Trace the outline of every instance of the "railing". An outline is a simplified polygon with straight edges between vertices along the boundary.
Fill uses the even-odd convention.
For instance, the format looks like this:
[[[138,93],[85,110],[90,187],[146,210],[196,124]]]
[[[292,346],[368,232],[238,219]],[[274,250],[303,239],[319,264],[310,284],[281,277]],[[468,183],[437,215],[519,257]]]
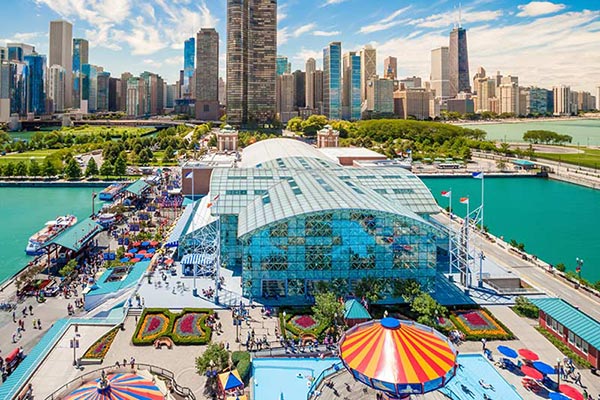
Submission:
[[[340,371],[344,370],[343,362],[339,361],[321,372],[317,378],[313,381],[308,391],[307,396],[307,400],[311,399],[315,391],[319,386],[322,381],[327,377]]]
[[[63,398],[72,387],[76,388],[85,382],[102,377],[102,371],[119,372],[130,372],[131,370],[126,367],[117,368],[113,366],[108,366],[88,372],[65,384],[44,399],[47,400],[51,400]],[[179,385],[175,380],[175,376],[172,371],[150,364],[136,363],[137,370],[146,370],[153,374],[161,377],[168,381],[176,394],[187,400],[197,400],[191,389]]]

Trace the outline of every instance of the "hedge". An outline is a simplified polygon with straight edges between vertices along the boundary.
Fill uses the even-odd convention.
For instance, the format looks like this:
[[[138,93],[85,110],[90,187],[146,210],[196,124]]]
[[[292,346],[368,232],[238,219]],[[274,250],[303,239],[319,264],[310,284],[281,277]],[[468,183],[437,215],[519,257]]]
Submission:
[[[161,337],[168,337],[177,345],[203,345],[209,343],[212,335],[212,329],[205,325],[208,315],[215,313],[212,309],[205,309],[185,308],[180,312],[176,314],[165,308],[146,308],[138,319],[138,323],[132,339],[133,345],[152,345],[158,337],[154,337],[143,339],[138,339],[138,334],[143,327],[143,323],[147,315],[160,314],[166,316],[169,320],[166,331]],[[174,330],[176,321],[188,313],[196,313],[207,314],[200,319],[200,325],[204,333],[202,337],[180,337]]]
[[[231,355],[231,359],[233,363],[236,367],[243,381],[247,383],[250,376],[251,368],[251,357],[249,352],[245,351],[234,351]]]
[[[573,360],[574,363],[580,368],[592,368],[592,364],[572,350],[563,342],[556,338],[553,334],[549,332],[541,326],[536,326],[535,329],[543,335],[549,341],[563,354]]]

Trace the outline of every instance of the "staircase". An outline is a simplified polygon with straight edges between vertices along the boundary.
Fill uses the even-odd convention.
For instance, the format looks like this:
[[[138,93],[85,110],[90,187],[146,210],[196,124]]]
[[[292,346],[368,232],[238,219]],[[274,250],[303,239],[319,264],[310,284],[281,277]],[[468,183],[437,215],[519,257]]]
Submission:
[[[127,315],[128,317],[132,316],[136,317],[135,316],[139,317],[142,313],[143,309],[142,308],[138,308],[130,307],[128,310]]]

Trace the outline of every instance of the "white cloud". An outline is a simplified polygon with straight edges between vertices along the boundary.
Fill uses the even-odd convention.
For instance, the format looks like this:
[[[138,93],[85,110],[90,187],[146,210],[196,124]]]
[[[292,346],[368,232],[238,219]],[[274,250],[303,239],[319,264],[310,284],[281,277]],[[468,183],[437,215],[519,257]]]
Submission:
[[[41,38],[46,36],[46,33],[42,32],[20,32],[18,33],[14,33],[11,37],[7,38],[0,38],[0,42],[5,44],[9,42],[20,42],[29,43],[35,45],[37,41],[36,39]]]
[[[86,21],[92,24],[101,24],[110,22],[115,23],[119,23],[125,20],[129,17],[131,8],[131,0],[98,0],[94,1],[80,0],[34,0],[36,4],[46,6],[66,19],[77,19]]]
[[[516,16],[523,17],[532,17],[550,14],[563,10],[566,6],[565,4],[555,3],[550,2],[546,1],[533,1],[529,3],[517,6],[520,11]]]
[[[361,33],[371,33],[389,29],[390,28],[399,25],[407,20],[394,20],[399,16],[406,11],[412,7],[408,6],[397,10],[388,16],[372,24],[361,27],[359,31]]]
[[[296,37],[298,37],[310,31],[316,27],[316,24],[314,23],[309,23],[298,28],[293,32],[293,36]]]
[[[415,19],[409,22],[409,24],[425,28],[444,28],[454,25],[458,20],[458,13],[440,13],[438,14],[434,14],[424,18]],[[490,11],[475,11],[471,8],[466,8],[462,10],[461,21],[463,23],[475,23],[495,20],[501,17],[504,13],[500,10]]]
[[[306,61],[310,58],[316,59],[317,64],[317,69],[320,68],[319,65],[322,61],[322,57],[323,55],[322,51],[318,51],[310,49],[307,49],[303,46],[300,51],[296,52],[292,58],[292,60],[296,61],[302,68],[300,68],[304,70]]]
[[[341,32],[339,31],[326,31],[316,30],[312,32],[313,37],[314,36],[318,36],[327,37],[340,35]]]
[[[325,7],[330,5],[339,4],[347,1],[349,0],[325,0],[323,4],[319,7]]]
[[[280,46],[286,43],[289,39],[291,35],[289,32],[289,27],[285,27],[277,30],[277,42],[278,46]]]
[[[287,18],[287,14],[286,10],[287,8],[287,4],[283,4],[279,3],[277,7],[277,16],[278,22],[280,22]]]

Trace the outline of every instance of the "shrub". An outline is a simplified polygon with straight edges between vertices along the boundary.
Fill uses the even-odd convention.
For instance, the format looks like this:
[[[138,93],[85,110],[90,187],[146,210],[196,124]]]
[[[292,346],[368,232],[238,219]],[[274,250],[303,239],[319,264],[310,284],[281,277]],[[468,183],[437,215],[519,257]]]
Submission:
[[[108,332],[102,336],[91,345],[83,355],[82,359],[98,359],[102,360],[105,356],[114,340],[120,328],[119,326],[112,329]]]
[[[562,353],[566,356],[572,359],[575,364],[580,368],[590,368],[592,365],[586,360],[570,349],[565,343],[561,341],[541,326],[536,326],[536,330],[537,330],[547,339]]]
[[[533,319],[537,319],[539,315],[539,308],[532,303],[526,298],[522,296],[518,296],[515,302],[515,306],[511,308],[519,315],[525,317]]]
[[[240,361],[245,359],[250,360],[250,353],[246,351],[233,351],[231,355],[231,359],[233,363],[233,364],[237,365]]]
[[[306,314],[301,312],[297,314],[293,314],[288,311],[284,321],[283,313],[280,313],[280,324],[282,328],[281,330],[284,338],[288,338],[288,332],[295,336],[292,338],[298,338],[304,335],[312,335],[321,340],[326,330],[330,325],[327,324],[327,322],[318,320],[318,324],[315,328],[306,330],[299,328],[295,324],[291,323],[292,318],[298,315]]]

